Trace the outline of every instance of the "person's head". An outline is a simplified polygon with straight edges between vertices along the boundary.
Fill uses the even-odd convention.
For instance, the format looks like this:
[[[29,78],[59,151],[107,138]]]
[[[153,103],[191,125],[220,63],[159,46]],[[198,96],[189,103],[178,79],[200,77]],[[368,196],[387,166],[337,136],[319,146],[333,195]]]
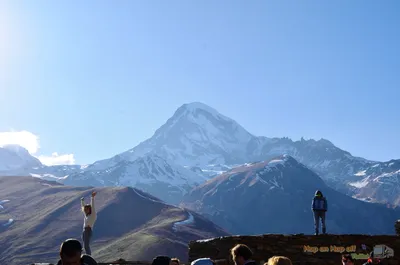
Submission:
[[[191,262],[190,265],[216,265],[214,261],[212,259],[208,258],[199,258],[201,259],[197,259]]]
[[[290,259],[286,257],[282,256],[274,256],[270,258],[269,258],[268,262],[263,265],[292,265],[292,263]]]
[[[61,245],[60,250],[60,254],[61,264],[64,265],[80,265],[81,263],[82,246],[79,240],[75,239],[66,239]]]
[[[239,244],[237,245],[231,249],[231,252],[232,258],[236,265],[243,265],[248,260],[250,260],[253,254],[249,247],[243,244]]]
[[[166,256],[157,256],[153,259],[152,264],[153,265],[170,265],[171,259],[170,257]]]
[[[315,193],[315,196],[318,197],[322,197],[323,195],[321,191],[319,190],[318,189]]]
[[[92,211],[91,205],[89,204],[85,205],[83,208],[84,212],[86,215],[90,215]]]
[[[349,254],[344,254],[346,255],[342,255],[342,264],[345,265],[354,265],[354,261],[353,257]]]
[[[180,265],[180,260],[177,258],[172,258],[170,264],[173,265]]]

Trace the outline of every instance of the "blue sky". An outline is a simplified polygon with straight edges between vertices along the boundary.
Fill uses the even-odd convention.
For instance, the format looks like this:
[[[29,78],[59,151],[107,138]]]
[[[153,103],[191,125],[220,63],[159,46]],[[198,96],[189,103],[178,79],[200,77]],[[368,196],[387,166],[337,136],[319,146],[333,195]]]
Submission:
[[[400,158],[399,122],[400,70],[400,27],[400,1],[345,0],[329,1],[226,1],[222,0],[186,1],[10,1],[0,2],[0,90],[0,132],[25,130],[38,136],[41,144],[35,155],[73,154],[77,163],[88,163],[117,154],[132,147],[149,137],[184,103],[198,101],[205,103],[237,121],[253,134],[275,137],[287,136],[296,140],[301,138],[326,138],[354,155],[380,160]]]

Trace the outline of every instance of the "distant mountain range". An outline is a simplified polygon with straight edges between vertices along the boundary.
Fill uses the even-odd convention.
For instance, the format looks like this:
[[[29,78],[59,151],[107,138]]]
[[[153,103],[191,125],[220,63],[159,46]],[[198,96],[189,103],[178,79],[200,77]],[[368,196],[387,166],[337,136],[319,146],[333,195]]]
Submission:
[[[192,240],[229,235],[224,230],[192,211],[169,205],[154,197],[135,188],[117,187],[97,188],[98,194],[95,200],[98,217],[93,233],[93,256],[99,261],[110,261],[122,258],[129,260],[150,260],[158,253],[179,257],[183,260],[187,260],[187,244]],[[88,201],[93,188],[65,186],[59,183],[31,177],[0,177],[0,264],[30,264],[34,262],[57,262],[59,247],[62,241],[71,237],[80,238],[83,224],[83,216],[80,210],[80,197],[85,196]]]
[[[180,106],[170,119],[155,132],[153,136],[133,148],[107,159],[97,161],[93,164],[81,166],[44,166],[21,147],[9,146],[0,149],[0,164],[0,174],[9,176],[28,175],[73,186],[94,186],[98,187],[119,186],[136,187],[168,203],[185,206],[204,215],[232,233],[308,233],[313,229],[310,202],[316,188],[327,194],[330,204],[327,224],[330,232],[341,233],[377,233],[382,234],[393,233],[393,222],[400,214],[395,208],[400,202],[400,183],[399,178],[400,160],[385,162],[372,161],[353,156],[348,152],[337,147],[326,139],[293,141],[287,137],[273,138],[254,136],[233,120],[219,113],[214,109],[201,103],[191,103]],[[285,161],[271,167],[271,159]],[[378,201],[381,205],[371,204]]]
[[[399,181],[398,167],[388,166],[383,170],[378,181],[371,181],[379,172],[369,175],[363,175],[359,172],[374,172],[374,165],[388,165],[392,163],[398,164],[400,160],[385,162],[370,161],[362,158],[352,156],[350,153],[339,148],[326,139],[293,141],[287,137],[273,138],[254,136],[233,120],[221,114],[213,108],[198,102],[180,106],[169,120],[155,132],[153,136],[133,148],[107,159],[97,161],[93,164],[82,166],[44,166],[21,147],[11,146],[0,149],[0,175],[30,175],[73,185],[116,186],[131,186],[140,188],[168,202],[176,204],[195,186],[218,174],[245,163],[270,159],[283,154],[289,155],[315,172],[331,187],[348,195],[369,201],[400,203],[395,194],[400,185],[393,185]],[[388,195],[382,190],[393,192]]]

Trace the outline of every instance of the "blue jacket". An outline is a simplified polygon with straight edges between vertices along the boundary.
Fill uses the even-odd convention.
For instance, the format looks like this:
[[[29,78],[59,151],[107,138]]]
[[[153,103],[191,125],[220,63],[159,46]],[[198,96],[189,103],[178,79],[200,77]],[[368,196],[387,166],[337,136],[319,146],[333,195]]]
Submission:
[[[328,206],[326,198],[322,196],[315,196],[312,201],[312,210],[315,211],[326,211],[328,210]]]

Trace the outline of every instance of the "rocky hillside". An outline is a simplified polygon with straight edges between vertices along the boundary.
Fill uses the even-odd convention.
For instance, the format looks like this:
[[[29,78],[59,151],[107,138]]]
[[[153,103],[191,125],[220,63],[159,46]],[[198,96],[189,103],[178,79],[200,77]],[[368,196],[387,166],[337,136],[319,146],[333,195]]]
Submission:
[[[328,140],[324,139],[316,140],[311,139],[307,140],[293,141],[287,138],[276,138],[265,141],[256,148],[251,150],[250,154],[254,154],[252,157],[252,161],[269,159],[278,155],[287,154],[292,156],[301,163],[302,163],[320,175],[328,185],[340,191],[347,193],[348,189],[347,183],[354,179],[354,174],[363,169],[367,168],[375,162],[361,158],[352,156],[349,152],[343,150],[337,147]]]
[[[400,214],[399,210],[389,209],[384,206],[359,201],[334,190],[326,185],[318,175],[302,164],[298,162],[291,156],[284,155],[270,160],[242,165],[226,172],[210,180],[194,189],[185,197],[183,205],[201,213],[217,224],[227,229],[234,234],[290,233],[313,233],[313,219],[311,209],[311,201],[317,189],[321,190],[328,200],[329,210],[327,216],[327,227],[329,233],[348,233],[389,234],[394,233],[393,224]]]
[[[353,192],[356,198],[368,201],[378,202],[391,205],[400,205],[400,160],[391,160],[391,161],[380,163],[376,163],[364,170],[360,171],[355,174],[354,181],[349,183],[354,188]]]
[[[122,258],[129,260],[151,260],[156,252],[187,259],[187,243],[192,240],[227,235],[225,231],[197,214],[187,210],[169,205],[137,189],[119,187],[121,188],[99,188],[95,206],[98,211],[98,219],[94,227],[93,256],[100,261],[107,261]],[[0,264],[29,264],[33,262],[53,262],[57,260],[59,244],[68,237],[81,238],[83,217],[80,211],[80,199],[83,195],[88,199],[94,188],[86,187],[71,187],[52,182],[30,177],[0,177]]]

